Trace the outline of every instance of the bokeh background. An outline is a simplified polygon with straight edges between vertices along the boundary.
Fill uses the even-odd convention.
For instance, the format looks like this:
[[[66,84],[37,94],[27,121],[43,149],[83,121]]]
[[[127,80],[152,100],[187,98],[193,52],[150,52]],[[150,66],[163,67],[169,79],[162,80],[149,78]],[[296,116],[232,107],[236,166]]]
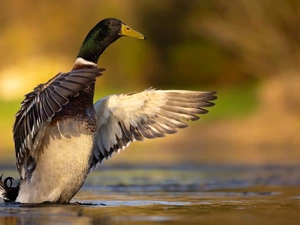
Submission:
[[[109,69],[98,79],[96,99],[109,94],[135,91],[153,87],[160,89],[217,90],[219,98],[209,114],[205,115],[202,120],[191,124],[191,128],[182,130],[176,135],[157,140],[149,140],[143,143],[134,143],[123,153],[114,156],[112,160],[105,162],[105,165],[117,164],[130,165],[166,165],[170,164],[191,165],[298,165],[300,160],[300,32],[300,0],[234,0],[230,1],[216,0],[165,0],[161,1],[147,0],[101,0],[44,1],[29,0],[25,1],[5,1],[1,3],[0,14],[0,133],[0,165],[14,165],[14,150],[12,136],[12,127],[15,114],[19,108],[24,95],[40,83],[45,82],[60,71],[69,71],[72,67],[83,39],[91,28],[102,19],[108,17],[116,17],[147,36],[147,41],[122,38],[108,48],[99,60],[99,66]]]

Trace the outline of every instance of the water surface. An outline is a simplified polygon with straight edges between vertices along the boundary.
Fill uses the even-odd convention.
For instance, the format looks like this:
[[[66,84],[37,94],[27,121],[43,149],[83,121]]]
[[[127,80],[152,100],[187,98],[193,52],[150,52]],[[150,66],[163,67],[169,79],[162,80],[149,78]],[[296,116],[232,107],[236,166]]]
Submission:
[[[40,205],[0,204],[0,224],[6,225],[19,224],[256,224],[300,224],[300,167],[196,167],[192,167],[144,168],[115,168],[103,167],[91,173],[83,187],[70,204],[64,205],[56,205],[44,204]],[[8,175],[12,171],[5,171]]]

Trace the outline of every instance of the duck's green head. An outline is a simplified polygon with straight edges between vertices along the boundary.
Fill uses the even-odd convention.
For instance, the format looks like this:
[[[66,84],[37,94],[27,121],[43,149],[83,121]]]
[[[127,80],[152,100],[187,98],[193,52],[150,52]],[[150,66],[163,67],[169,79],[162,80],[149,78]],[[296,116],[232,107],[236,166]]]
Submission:
[[[80,49],[78,56],[79,57],[90,62],[97,63],[99,57],[106,48],[115,41],[121,37],[125,36],[140,39],[146,39],[146,37],[140,33],[134,30],[120,20],[113,18],[108,18],[101,21],[89,32],[84,41]]]

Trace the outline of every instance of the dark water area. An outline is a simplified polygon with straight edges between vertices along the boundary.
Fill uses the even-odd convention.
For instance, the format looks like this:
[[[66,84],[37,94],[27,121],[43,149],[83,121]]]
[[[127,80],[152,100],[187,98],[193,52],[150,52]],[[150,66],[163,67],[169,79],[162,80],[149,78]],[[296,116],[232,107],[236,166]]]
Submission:
[[[199,167],[195,166],[175,167],[156,167],[135,168],[127,167],[101,167],[90,174],[81,190],[73,199],[71,204],[60,205],[50,204],[10,204],[0,203],[0,225],[25,224],[164,224],[300,224],[300,166],[288,167],[279,166],[259,167],[227,166],[215,166]],[[13,171],[2,168],[1,172],[5,172],[5,175],[14,175]]]

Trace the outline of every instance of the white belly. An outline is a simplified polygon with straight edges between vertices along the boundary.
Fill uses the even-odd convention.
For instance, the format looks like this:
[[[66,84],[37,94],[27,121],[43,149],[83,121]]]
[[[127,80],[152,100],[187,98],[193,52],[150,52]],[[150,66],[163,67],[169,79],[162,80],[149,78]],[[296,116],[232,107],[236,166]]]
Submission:
[[[41,152],[37,160],[36,167],[30,179],[21,182],[19,194],[16,200],[17,202],[26,203],[38,203],[47,201],[52,202],[65,203],[69,202],[82,186],[90,167],[90,160],[92,152],[93,142],[94,136],[88,132],[81,132],[85,126],[79,123],[74,125],[74,121],[70,121],[69,126],[66,126],[66,123],[59,122],[55,125],[51,125],[46,131],[44,140],[40,150]],[[61,125],[64,125],[63,129],[60,129]]]

